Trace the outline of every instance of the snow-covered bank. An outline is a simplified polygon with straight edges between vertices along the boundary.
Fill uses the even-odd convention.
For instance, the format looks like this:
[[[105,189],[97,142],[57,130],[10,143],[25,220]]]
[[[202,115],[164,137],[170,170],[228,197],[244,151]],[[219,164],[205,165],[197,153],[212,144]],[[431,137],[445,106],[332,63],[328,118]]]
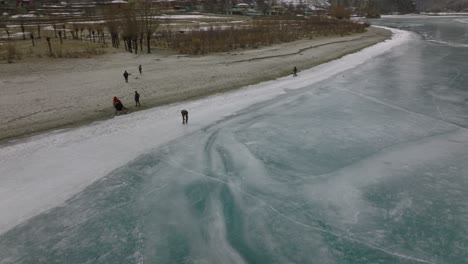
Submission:
[[[198,56],[190,56],[175,54],[166,50],[155,49],[151,55],[147,55],[124,53],[108,54],[91,58],[55,60],[41,59],[10,64],[0,67],[0,84],[2,95],[0,99],[0,135],[0,140],[26,135],[35,134],[49,130],[111,118],[113,110],[111,102],[112,96],[118,96],[132,111],[145,109],[209,95],[250,85],[288,75],[295,65],[301,70],[308,69],[323,63],[328,62],[370,46],[390,38],[391,31],[371,27],[366,32],[349,35],[312,39],[305,39],[256,49],[242,50]],[[141,94],[142,107],[138,109],[127,105],[132,100],[135,89]],[[129,82],[125,83],[122,74],[126,70],[131,74]],[[137,65],[143,65],[143,74],[138,74]]]
[[[329,78],[341,72],[355,67],[374,57],[408,41],[412,35],[408,32],[391,29],[394,34],[391,40],[383,42],[337,60],[300,72],[299,77],[294,78],[290,76],[250,86],[240,90],[208,97],[203,99],[156,108],[66,131],[58,131],[41,135],[22,142],[5,146],[0,149],[0,211],[2,215],[0,222],[0,233],[7,230],[35,215],[59,205],[91,183],[149,150],[197,130],[228,116],[233,115],[238,111],[256,103],[264,101],[285,93],[290,89],[298,89]],[[181,125],[180,111],[182,108],[189,110],[189,125]]]

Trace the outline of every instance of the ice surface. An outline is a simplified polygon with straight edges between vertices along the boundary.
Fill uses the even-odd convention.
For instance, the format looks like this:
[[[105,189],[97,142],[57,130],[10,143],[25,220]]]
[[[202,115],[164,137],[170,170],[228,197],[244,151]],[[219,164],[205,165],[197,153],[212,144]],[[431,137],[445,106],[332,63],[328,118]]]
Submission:
[[[339,72],[356,66],[377,55],[387,51],[392,47],[407,40],[408,34],[401,31],[397,31],[393,39],[336,61],[302,72],[300,77],[294,79],[289,77],[256,85],[234,92],[214,96],[201,100],[167,106],[119,117],[92,125],[64,132],[60,131],[33,138],[27,141],[3,147],[0,151],[0,173],[1,177],[0,192],[0,212],[10,212],[0,219],[0,232],[3,232],[30,217],[60,204],[92,182],[106,175],[114,169],[125,164],[141,154],[160,145],[197,130],[213,122],[255,103],[270,99],[285,92],[284,88],[297,89],[325,79]],[[190,109],[190,126],[180,126],[179,113],[182,108]]]
[[[468,177],[468,126],[465,83],[464,49],[427,42],[411,33],[395,30],[394,39],[327,64],[299,73],[299,77],[287,77],[204,99],[157,108],[67,131],[58,131],[0,148],[0,209],[1,213],[0,263],[286,263],[468,263]],[[189,125],[182,126],[179,112],[183,107],[190,111]],[[432,71],[436,64],[445,66],[437,72]]]

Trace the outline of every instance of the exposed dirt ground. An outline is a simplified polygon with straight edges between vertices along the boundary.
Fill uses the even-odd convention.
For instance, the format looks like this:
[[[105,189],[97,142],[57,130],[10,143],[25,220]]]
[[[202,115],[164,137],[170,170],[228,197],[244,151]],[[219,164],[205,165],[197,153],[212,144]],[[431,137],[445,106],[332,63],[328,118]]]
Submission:
[[[200,56],[183,56],[157,49],[154,53],[137,55],[126,53],[109,54],[86,59],[40,59],[10,64],[0,64],[0,140],[36,133],[51,129],[81,124],[114,116],[112,101],[113,96],[119,97],[131,112],[177,101],[185,100],[225,91],[276,78],[290,74],[294,66],[301,70],[338,58],[389,38],[391,33],[383,29],[369,28],[367,32],[350,36],[303,40],[252,50],[246,50]],[[141,94],[141,107],[134,107],[133,95],[135,90]],[[131,74],[127,84],[122,75],[126,69]],[[144,74],[138,74],[138,67],[141,63]]]

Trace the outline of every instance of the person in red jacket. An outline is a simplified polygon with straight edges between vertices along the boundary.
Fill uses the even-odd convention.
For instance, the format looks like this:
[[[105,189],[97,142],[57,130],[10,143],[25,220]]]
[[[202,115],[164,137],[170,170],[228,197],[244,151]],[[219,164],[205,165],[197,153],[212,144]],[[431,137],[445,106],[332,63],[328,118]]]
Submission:
[[[114,96],[113,100],[113,104],[117,112],[118,110],[119,112],[125,110],[125,111],[127,110],[123,105],[121,101],[115,96]]]

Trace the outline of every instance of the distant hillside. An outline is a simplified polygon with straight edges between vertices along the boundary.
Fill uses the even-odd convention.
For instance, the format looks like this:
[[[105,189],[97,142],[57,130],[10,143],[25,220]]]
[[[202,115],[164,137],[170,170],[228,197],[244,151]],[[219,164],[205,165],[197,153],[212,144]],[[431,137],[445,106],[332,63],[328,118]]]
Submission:
[[[415,0],[416,6],[416,8],[420,11],[424,12],[425,11],[439,12],[444,11],[457,11],[455,12],[464,11],[468,11],[468,0]]]
[[[464,11],[468,11],[468,0],[303,0],[305,1],[297,0],[283,0],[286,2],[299,2],[308,3],[314,6],[319,7],[329,6],[331,4],[337,4],[349,7],[361,8],[370,4],[377,7],[383,13],[392,13],[396,12],[401,13],[411,13],[416,11],[425,12],[434,12],[453,11],[457,12]]]

